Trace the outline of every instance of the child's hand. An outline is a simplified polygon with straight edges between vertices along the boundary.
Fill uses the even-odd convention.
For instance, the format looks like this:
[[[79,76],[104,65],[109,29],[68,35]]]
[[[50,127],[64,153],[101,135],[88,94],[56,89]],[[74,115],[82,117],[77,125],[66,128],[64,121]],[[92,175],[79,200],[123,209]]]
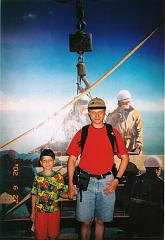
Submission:
[[[61,192],[60,197],[67,199],[68,199],[68,193],[66,192],[62,193]]]

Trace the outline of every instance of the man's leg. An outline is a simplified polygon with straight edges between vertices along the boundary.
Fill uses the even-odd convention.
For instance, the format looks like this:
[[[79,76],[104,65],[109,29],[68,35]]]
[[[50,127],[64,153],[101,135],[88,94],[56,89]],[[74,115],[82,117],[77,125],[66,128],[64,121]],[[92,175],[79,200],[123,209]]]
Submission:
[[[90,179],[87,191],[82,191],[82,201],[80,201],[80,191],[77,197],[76,214],[77,219],[80,223],[81,221],[81,239],[84,240],[88,240],[90,239],[91,227],[94,217],[95,207],[96,187],[95,189],[95,179],[91,179],[90,177]]]
[[[99,220],[96,219],[95,222],[95,240],[103,240],[105,226],[103,221]]]
[[[114,208],[115,200],[115,192],[111,193],[112,194],[106,195],[104,193],[104,189],[106,189],[110,180],[111,180],[114,178],[112,174],[108,175],[107,175],[105,179],[98,180],[98,186],[96,202],[95,215],[95,240],[103,240],[103,238],[105,227],[105,222],[111,222],[113,219]]]
[[[82,222],[81,225],[81,240],[89,240],[90,239],[91,225],[92,223],[89,221],[84,221],[86,222]]]

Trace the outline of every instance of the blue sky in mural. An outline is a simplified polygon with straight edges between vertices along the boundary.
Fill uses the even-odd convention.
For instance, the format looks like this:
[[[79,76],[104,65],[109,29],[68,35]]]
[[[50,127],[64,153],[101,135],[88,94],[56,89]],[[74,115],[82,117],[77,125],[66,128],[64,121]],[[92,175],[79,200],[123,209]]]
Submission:
[[[69,0],[64,3],[59,3],[66,1],[44,0],[2,0],[1,29],[1,84],[0,88],[1,112],[1,145],[14,138],[18,135],[31,128],[49,116],[59,108],[75,97],[76,93],[77,70],[76,67],[78,54],[69,52],[69,33],[75,33],[77,20],[76,17],[75,1]],[[86,33],[92,33],[92,39],[93,51],[84,54],[87,71],[87,78],[92,84],[110,69],[117,63],[134,47],[161,22],[163,15],[163,0],[90,0],[85,2],[85,20],[87,24]],[[133,96],[133,105],[141,112],[144,117],[144,128],[145,138],[148,139],[145,128],[148,124],[149,114],[154,116],[155,121],[151,121],[154,128],[155,133],[159,131],[160,138],[162,142],[157,148],[156,153],[163,153],[163,137],[164,77],[164,67],[163,24],[159,29],[140,49],[90,93],[94,96],[103,97],[108,105],[108,111],[112,111],[117,104],[116,97],[119,90],[124,89],[129,89]],[[33,146],[23,143],[17,146],[18,151],[25,151]],[[36,139],[31,142],[31,145],[37,145],[40,143]]]

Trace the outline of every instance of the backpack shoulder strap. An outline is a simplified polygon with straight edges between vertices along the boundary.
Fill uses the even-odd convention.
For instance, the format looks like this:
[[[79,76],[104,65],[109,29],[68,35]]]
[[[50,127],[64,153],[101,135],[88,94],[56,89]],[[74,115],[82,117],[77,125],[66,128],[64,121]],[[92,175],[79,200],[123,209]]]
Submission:
[[[82,130],[80,142],[78,143],[81,148],[81,155],[82,155],[85,143],[87,138],[89,125],[85,125],[87,126],[82,127]]]
[[[107,134],[109,139],[112,146],[113,152],[115,156],[119,151],[117,142],[116,137],[113,131],[112,125],[105,123],[107,131]]]

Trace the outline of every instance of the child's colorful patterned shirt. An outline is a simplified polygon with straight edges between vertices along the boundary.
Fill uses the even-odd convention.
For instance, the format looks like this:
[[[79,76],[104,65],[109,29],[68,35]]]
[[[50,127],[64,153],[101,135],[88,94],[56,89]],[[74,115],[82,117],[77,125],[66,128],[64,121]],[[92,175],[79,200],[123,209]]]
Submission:
[[[53,212],[60,208],[58,203],[61,191],[62,192],[66,192],[67,190],[66,186],[64,184],[64,179],[60,172],[52,172],[54,173],[50,176],[46,176],[42,171],[41,173],[37,174],[34,179],[33,186],[31,191],[32,195],[38,196],[35,202],[35,209],[40,212],[42,211],[47,212]]]

